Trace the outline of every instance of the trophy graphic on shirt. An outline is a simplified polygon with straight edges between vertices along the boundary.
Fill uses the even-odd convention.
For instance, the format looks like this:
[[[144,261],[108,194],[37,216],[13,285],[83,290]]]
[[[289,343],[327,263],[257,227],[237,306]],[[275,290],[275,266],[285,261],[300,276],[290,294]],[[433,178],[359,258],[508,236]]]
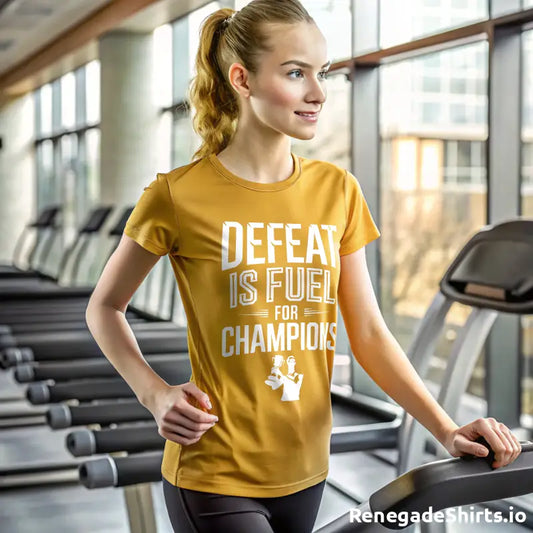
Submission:
[[[273,389],[271,390],[276,390],[283,385],[283,393],[280,401],[294,401],[299,400],[300,389],[303,381],[303,374],[295,372],[296,360],[294,356],[289,356],[286,361],[288,369],[287,375],[282,373],[281,368],[285,361],[283,355],[276,355],[272,357],[273,363],[270,374],[264,382]]]

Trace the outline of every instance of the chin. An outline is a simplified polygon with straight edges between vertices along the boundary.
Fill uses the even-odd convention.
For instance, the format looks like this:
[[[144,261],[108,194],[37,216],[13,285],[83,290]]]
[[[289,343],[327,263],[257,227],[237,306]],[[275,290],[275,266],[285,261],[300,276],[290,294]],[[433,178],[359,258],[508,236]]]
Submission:
[[[310,131],[306,133],[296,132],[287,134],[295,139],[302,140],[309,140],[313,139],[316,135],[316,131]]]

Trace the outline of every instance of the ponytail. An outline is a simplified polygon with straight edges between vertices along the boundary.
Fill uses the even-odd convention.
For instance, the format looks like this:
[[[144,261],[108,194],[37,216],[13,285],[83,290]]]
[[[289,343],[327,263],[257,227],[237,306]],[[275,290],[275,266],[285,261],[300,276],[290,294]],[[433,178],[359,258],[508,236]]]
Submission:
[[[236,120],[238,116],[238,106],[237,97],[230,85],[220,64],[218,55],[220,39],[228,24],[227,19],[234,11],[227,8],[218,10],[206,19],[201,28],[199,49],[196,58],[196,75],[191,84],[190,94],[189,98],[196,111],[193,121],[194,130],[201,136],[204,142],[198,151],[194,154],[194,158],[201,158],[221,151],[227,146],[233,135],[236,128]]]
[[[267,43],[268,36],[264,29],[264,23],[280,23],[315,22],[298,0],[253,0],[238,12],[228,8],[217,10],[204,20],[200,29],[200,42],[195,62],[196,74],[191,82],[189,90],[189,100],[195,110],[193,121],[193,128],[203,141],[199,149],[195,153],[192,160],[218,153],[228,146],[236,130],[239,113],[239,98],[228,80],[228,71],[232,63],[239,62],[252,73],[256,73],[260,62],[259,57],[261,53],[269,50]]]

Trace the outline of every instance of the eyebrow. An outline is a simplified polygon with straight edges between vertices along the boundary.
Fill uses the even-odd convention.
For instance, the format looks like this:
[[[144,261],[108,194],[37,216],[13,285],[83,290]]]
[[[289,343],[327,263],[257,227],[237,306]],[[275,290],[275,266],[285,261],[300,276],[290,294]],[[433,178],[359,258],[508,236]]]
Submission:
[[[289,64],[293,64],[306,68],[312,68],[312,65],[309,64],[298,60],[290,60],[281,64],[280,66],[283,66]],[[330,66],[331,65],[331,61],[326,62],[321,68],[325,68]]]

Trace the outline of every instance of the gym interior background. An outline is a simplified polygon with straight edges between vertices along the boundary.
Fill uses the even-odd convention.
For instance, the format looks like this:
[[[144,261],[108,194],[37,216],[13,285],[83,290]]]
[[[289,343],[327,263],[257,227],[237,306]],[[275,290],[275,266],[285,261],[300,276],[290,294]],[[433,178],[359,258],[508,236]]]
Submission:
[[[448,265],[469,237],[486,225],[519,216],[533,217],[533,0],[302,0],[327,38],[332,65],[328,81],[328,98],[313,141],[293,141],[293,151],[305,157],[327,160],[349,168],[358,178],[383,237],[368,246],[368,263],[382,312],[397,340],[407,349]],[[23,227],[48,205],[62,205],[61,231],[42,269],[51,275],[58,273],[61,254],[77,237],[76,230],[96,205],[132,206],[154,175],[188,163],[200,141],[192,129],[186,90],[191,77],[201,19],[220,7],[242,8],[247,1],[206,2],[199,0],[0,0],[0,262],[10,262]],[[510,426],[533,430],[533,317],[499,317],[477,363],[465,400],[470,414],[495,416]],[[149,290],[149,285],[172,276],[167,262],[161,261],[135,296],[136,305],[150,313],[186,325],[178,293]],[[334,383],[345,389],[390,402],[353,359],[343,327],[339,327]],[[428,383],[430,388],[442,378],[451,346],[468,317],[467,307],[455,302],[432,360]],[[64,274],[61,284],[95,284],[108,253],[101,241],[94,246],[94,261],[81,263],[76,280]],[[119,518],[99,531],[123,531]]]

